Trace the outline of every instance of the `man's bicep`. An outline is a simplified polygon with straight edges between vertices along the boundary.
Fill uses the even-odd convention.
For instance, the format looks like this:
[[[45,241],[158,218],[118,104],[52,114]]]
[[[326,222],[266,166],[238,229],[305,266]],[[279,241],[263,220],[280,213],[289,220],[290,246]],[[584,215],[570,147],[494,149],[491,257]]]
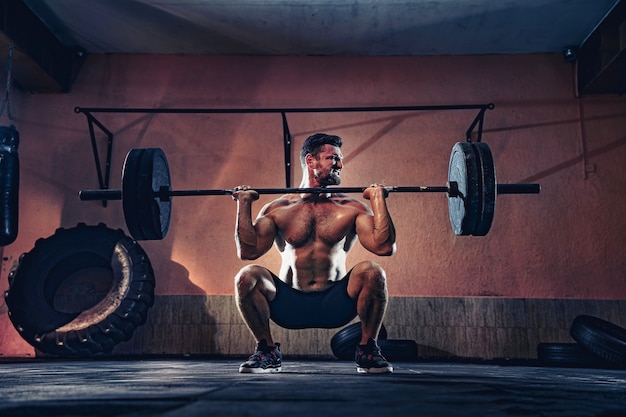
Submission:
[[[373,244],[373,240],[374,220],[373,215],[367,212],[363,212],[357,216],[355,223],[356,232],[358,236],[360,242],[366,249],[371,250]]]
[[[270,249],[276,235],[276,226],[273,219],[267,216],[259,216],[255,221],[254,226],[256,231],[257,237],[257,249],[264,252]]]

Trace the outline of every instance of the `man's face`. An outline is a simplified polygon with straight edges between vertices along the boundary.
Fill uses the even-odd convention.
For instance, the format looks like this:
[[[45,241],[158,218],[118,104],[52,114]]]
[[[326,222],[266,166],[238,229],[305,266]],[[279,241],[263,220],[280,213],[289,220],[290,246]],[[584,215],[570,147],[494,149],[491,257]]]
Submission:
[[[340,176],[343,165],[343,156],[339,147],[338,147],[327,144],[323,145],[317,158],[313,157],[311,162],[314,175],[320,186],[336,185],[340,184]]]

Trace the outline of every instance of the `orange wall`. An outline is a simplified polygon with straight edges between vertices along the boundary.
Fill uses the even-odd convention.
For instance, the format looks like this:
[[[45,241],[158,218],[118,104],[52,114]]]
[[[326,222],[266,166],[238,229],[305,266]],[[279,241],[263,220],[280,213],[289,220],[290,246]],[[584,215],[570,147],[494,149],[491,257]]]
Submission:
[[[625,299],[626,244],[626,99],[622,97],[575,98],[573,67],[556,54],[507,56],[338,58],[332,57],[222,57],[101,55],[88,57],[70,94],[46,95],[14,92],[13,111],[21,138],[20,155],[21,169],[19,238],[4,249],[0,289],[8,289],[7,274],[21,253],[31,250],[36,239],[54,234],[55,228],[102,222],[114,228],[125,228],[121,203],[80,202],[77,190],[98,188],[85,116],[74,113],[74,107],[225,108],[377,106],[495,103],[496,108],[486,113],[483,141],[489,144],[494,155],[499,183],[538,182],[543,186],[541,195],[499,197],[494,225],[487,237],[455,237],[450,228],[445,194],[392,194],[387,202],[398,230],[398,252],[394,257],[377,259],[387,270],[391,296],[489,296],[541,298]],[[280,115],[188,115],[96,114],[115,135],[111,188],[119,188],[123,157],[133,147],[162,147],[168,156],[174,189],[231,188],[239,184],[267,187],[284,187],[282,128]],[[456,110],[431,112],[287,114],[294,141],[293,161],[304,138],[318,130],[343,136],[345,165],[342,186],[358,186],[382,181],[390,185],[445,185],[451,147],[461,140],[477,112]],[[245,264],[237,259],[233,240],[235,203],[228,196],[174,198],[171,228],[164,241],[141,242],[154,264],[159,295],[233,294],[233,276]],[[279,257],[273,252],[257,261],[278,271]],[[357,246],[349,258],[350,264],[372,256]],[[295,162],[292,184],[298,185],[301,171]],[[101,156],[104,162],[105,136],[98,134]],[[1,323],[8,323],[3,306]],[[271,199],[265,195],[256,207]]]

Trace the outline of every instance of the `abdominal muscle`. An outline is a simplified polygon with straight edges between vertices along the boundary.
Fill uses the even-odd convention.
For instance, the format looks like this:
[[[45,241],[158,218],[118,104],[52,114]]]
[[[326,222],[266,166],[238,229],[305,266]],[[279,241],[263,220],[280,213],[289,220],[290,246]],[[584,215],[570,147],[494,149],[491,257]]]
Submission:
[[[281,280],[292,286],[295,289],[306,292],[323,290],[333,283],[343,278],[346,274],[346,252],[343,250],[345,238],[338,242],[332,246],[319,242],[311,242],[307,245],[302,247],[296,248],[287,243],[284,249],[281,253],[282,259],[282,264],[279,276]]]

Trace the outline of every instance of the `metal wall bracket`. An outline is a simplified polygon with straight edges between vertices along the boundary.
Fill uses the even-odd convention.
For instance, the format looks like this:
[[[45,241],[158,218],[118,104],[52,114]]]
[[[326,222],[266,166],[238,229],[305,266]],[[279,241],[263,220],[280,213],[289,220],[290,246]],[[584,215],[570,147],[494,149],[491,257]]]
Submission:
[[[479,112],[472,123],[468,129],[466,133],[466,139],[468,142],[472,142],[472,133],[478,124],[478,129],[476,133],[476,142],[480,142],[482,138],[483,125],[484,119],[484,114],[487,109],[494,109],[495,107],[494,103],[489,103],[487,106],[480,109]]]
[[[87,119],[93,154],[95,162],[98,181],[100,189],[109,189],[112,151],[114,135],[99,121],[89,112],[83,112]],[[103,173],[95,135],[94,124],[107,136],[107,151],[105,165],[105,170]],[[105,208],[107,205],[107,201],[103,199],[102,203]],[[78,107],[74,109],[76,113],[81,113],[80,109]]]
[[[496,108],[492,102],[487,104],[450,105],[416,106],[355,107],[303,108],[271,108],[251,109],[233,108],[229,109],[181,108],[158,109],[150,108],[84,108],[78,107],[74,108],[75,113],[82,113],[86,115],[96,167],[100,189],[109,189],[111,159],[114,135],[95,117],[93,113],[121,113],[162,114],[236,114],[269,113],[280,114],[282,119],[285,174],[286,187],[291,187],[291,167],[292,139],[287,120],[287,113],[318,113],[351,112],[427,111],[470,110],[478,110],[478,113],[466,132],[466,140],[471,143],[474,132],[476,128],[475,141],[481,142],[485,111]],[[107,152],[104,173],[101,164],[95,135],[94,124],[107,136]],[[106,201],[103,201],[102,205],[106,207]]]

